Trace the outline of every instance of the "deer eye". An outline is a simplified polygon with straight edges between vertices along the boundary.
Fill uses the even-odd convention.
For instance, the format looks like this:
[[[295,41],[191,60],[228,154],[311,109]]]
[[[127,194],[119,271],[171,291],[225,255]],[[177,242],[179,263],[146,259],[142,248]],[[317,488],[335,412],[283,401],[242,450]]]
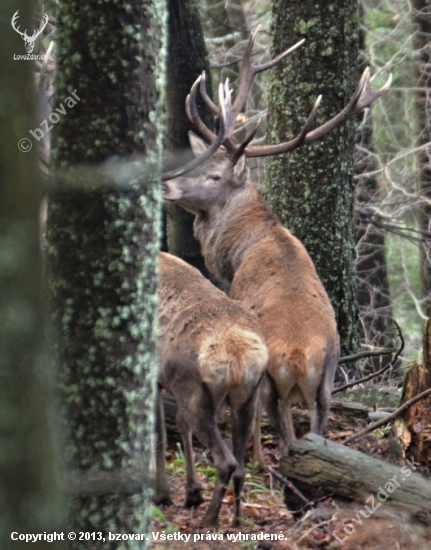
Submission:
[[[214,181],[217,182],[221,180],[221,176],[218,174],[212,174],[209,176],[209,180],[210,179]]]

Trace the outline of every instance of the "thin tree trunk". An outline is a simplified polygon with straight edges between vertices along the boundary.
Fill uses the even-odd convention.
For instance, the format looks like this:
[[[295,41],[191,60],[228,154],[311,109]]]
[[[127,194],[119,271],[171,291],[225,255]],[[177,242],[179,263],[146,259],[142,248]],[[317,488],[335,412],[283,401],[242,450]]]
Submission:
[[[202,71],[206,72],[208,89],[211,94],[211,81],[202,29],[196,0],[173,0],[168,3],[169,9],[169,38],[166,101],[166,146],[169,153],[179,152],[189,147],[188,130],[194,130],[186,115],[185,104],[186,98],[193,84]],[[194,215],[175,205],[168,205],[166,209],[167,248],[170,253],[180,257],[207,275],[199,244],[193,236],[193,227]],[[199,99],[199,111],[208,126],[212,128],[213,118],[209,111]]]
[[[361,127],[356,136],[355,167],[355,173],[359,180],[356,185],[356,195],[357,209],[355,218],[356,224],[355,236],[357,256],[356,263],[357,287],[357,297],[361,321],[361,336],[367,344],[376,347],[384,347],[392,344],[388,334],[392,321],[392,313],[385,247],[385,234],[372,224],[370,206],[379,201],[379,188],[376,176],[363,176],[374,171],[375,165],[374,156],[372,108],[366,113],[361,113]],[[368,358],[364,364],[364,373],[368,370],[377,371],[387,365],[391,360],[390,355]],[[365,69],[367,63],[366,52],[366,31],[362,25],[359,31],[359,48],[362,53],[361,70]],[[359,8],[361,20],[364,21],[364,8],[360,3]]]
[[[16,537],[21,534],[61,532],[62,501],[55,480],[56,469],[52,431],[53,403],[52,367],[44,345],[44,299],[42,289],[42,266],[39,239],[39,210],[41,195],[41,184],[37,168],[37,151],[29,130],[36,128],[34,70],[32,62],[14,60],[14,55],[25,55],[25,45],[20,36],[12,30],[10,23],[12,15],[18,10],[20,28],[32,28],[35,20],[31,3],[22,0],[5,2],[1,7],[0,44],[2,55],[2,77],[0,81],[0,358],[0,399],[1,417],[0,440],[1,463],[0,474],[1,500],[0,549],[28,550],[29,546],[38,550],[52,549],[52,544],[44,540],[31,544]]]
[[[65,433],[64,454],[67,471],[65,482],[71,494],[69,531],[104,533],[91,540],[91,549],[144,549],[150,546],[148,540],[108,541],[107,532],[137,534],[147,533],[150,525],[153,465],[154,402],[156,377],[156,287],[161,201],[161,189],[159,177],[163,129],[160,116],[160,86],[164,83],[165,25],[166,6],[163,0],[133,0],[125,5],[112,0],[84,5],[76,0],[63,0],[58,9],[56,98],[53,111],[67,110],[56,122],[52,153],[55,181],[50,193],[47,234],[50,293],[53,322],[56,332],[56,351],[60,362],[59,383]],[[77,540],[66,543],[67,548],[82,549],[82,542]]]
[[[358,305],[362,322],[361,330],[365,343],[375,347],[383,347],[392,345],[388,333],[391,327],[392,314],[385,248],[385,237],[383,232],[373,225],[371,207],[378,199],[378,182],[374,176],[362,176],[357,183],[356,190],[356,197],[357,203],[355,240],[357,253],[356,272],[358,281],[357,290]],[[373,171],[373,125],[370,111],[366,120],[362,123],[361,130],[357,136],[357,141],[360,146],[356,153],[355,164],[355,171],[357,175],[365,174]],[[387,355],[368,359],[363,366],[366,372],[371,366],[371,370],[376,371],[383,367],[391,361],[391,356]]]
[[[353,157],[355,124],[350,120],[319,142],[290,154],[268,159],[266,166],[265,196],[284,225],[303,242],[311,256],[334,307],[341,340],[341,355],[347,355],[356,352],[359,341],[358,315],[354,265],[353,208],[354,204]],[[316,3],[310,0],[273,0],[273,12],[271,28],[271,56],[276,55],[304,37],[305,44],[276,68],[270,80],[269,99],[269,134],[272,142],[285,141],[298,133],[318,95],[324,94],[315,125],[320,125],[341,110],[348,102],[357,84],[358,79],[357,60],[358,26],[357,3],[352,0],[338,4]]]
[[[422,146],[431,142],[431,6],[427,0],[413,0],[412,5],[414,9],[413,21],[417,27],[413,39],[414,46],[416,51],[415,64],[418,79],[417,86],[419,90],[416,96],[416,115],[418,136],[417,145]],[[431,231],[430,221],[431,217],[431,163],[430,146],[423,148],[418,155],[419,171],[418,191],[429,203],[422,206],[419,212],[419,229],[423,231]],[[420,268],[422,288],[423,310],[425,315],[430,316],[431,312],[431,241],[426,239],[420,250]]]

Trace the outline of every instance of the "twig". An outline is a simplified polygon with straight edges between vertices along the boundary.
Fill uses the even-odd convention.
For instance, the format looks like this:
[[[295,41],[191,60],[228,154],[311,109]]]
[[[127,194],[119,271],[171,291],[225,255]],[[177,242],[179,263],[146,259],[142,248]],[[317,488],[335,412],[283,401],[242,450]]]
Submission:
[[[340,364],[357,360],[358,359],[377,356],[381,356],[389,354],[397,351],[396,348],[392,348],[382,351],[368,351],[360,352],[347,356],[341,357],[338,362]]]
[[[304,504],[309,505],[312,503],[284,476],[278,471],[274,469],[270,466],[266,466],[266,469],[275,477],[292,491]]]
[[[382,374],[388,370],[393,367],[404,348],[405,342],[400,328],[397,322],[394,319],[393,322],[397,328],[399,337],[401,341],[400,347],[397,351],[392,361],[387,365],[378,371],[364,377],[360,379],[346,384],[342,386],[336,388],[332,391],[332,395],[349,388],[362,383],[370,380]],[[391,353],[397,350],[393,349],[390,352],[388,349],[387,353]],[[347,357],[340,359],[339,363],[343,361],[343,359],[349,359]],[[354,357],[353,355],[348,357]]]
[[[378,371],[370,374],[358,380],[353,381],[342,386],[340,386],[336,388],[332,391],[332,395],[349,388],[370,380],[382,374],[388,370],[393,366],[394,362],[393,360],[392,362],[384,367]]]
[[[310,533],[323,526],[331,523],[335,521],[336,518],[333,516],[330,520],[325,520],[315,525],[310,528],[297,540],[296,539],[296,543],[298,543],[305,539]],[[313,542],[317,542],[315,541],[313,540]]]
[[[407,409],[418,401],[431,396],[431,387],[407,401],[387,417],[375,423],[355,434],[347,438],[343,443],[344,445],[354,440],[361,438],[371,432],[380,427],[385,425],[398,416]]]
[[[279,504],[264,505],[255,503],[241,502],[241,506],[249,507],[253,508],[260,509],[270,510],[274,508],[279,508],[284,509],[287,507],[283,504]],[[227,503],[231,502],[227,499],[223,499],[223,503]]]

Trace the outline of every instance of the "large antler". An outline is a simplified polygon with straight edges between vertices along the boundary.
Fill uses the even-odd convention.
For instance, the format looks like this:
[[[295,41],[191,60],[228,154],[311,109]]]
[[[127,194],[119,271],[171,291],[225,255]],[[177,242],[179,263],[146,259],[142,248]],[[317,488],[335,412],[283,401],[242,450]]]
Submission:
[[[370,105],[382,95],[390,86],[392,79],[391,73],[383,87],[377,90],[372,89],[369,72],[369,68],[366,68],[362,75],[356,90],[348,104],[335,116],[324,124],[315,129],[310,131],[311,126],[314,121],[322,96],[318,97],[312,110],[309,115],[307,120],[301,131],[296,137],[289,141],[274,145],[256,146],[250,146],[245,149],[245,154],[249,157],[258,157],[281,154],[294,150],[300,146],[314,142],[327,134],[346,120]]]
[[[232,156],[237,157],[239,149],[245,149],[244,144],[240,146],[234,143],[231,137],[237,116],[241,111],[246,101],[247,97],[256,75],[273,67],[303,44],[306,41],[303,39],[271,60],[260,65],[253,65],[251,60],[254,43],[259,27],[257,27],[250,37],[242,62],[242,67],[239,79],[238,89],[232,107],[232,123],[229,129],[227,138],[224,143],[225,147]],[[186,101],[186,105],[187,115],[201,135],[210,143],[214,141],[215,135],[204,123],[199,115],[196,104],[196,99],[197,87],[192,90]],[[206,90],[205,72],[203,72],[200,81],[200,92],[203,99],[206,104],[214,113],[218,114],[219,110],[217,106],[211,100]],[[248,144],[251,140],[258,128],[254,128],[252,135],[245,140]]]
[[[219,130],[217,135],[213,134],[214,138],[209,148],[205,152],[183,166],[174,170],[163,173],[161,177],[161,181],[166,181],[183,175],[188,172],[196,168],[212,156],[215,152],[226,140],[233,125],[232,120],[232,114],[231,93],[229,89],[229,82],[227,78],[224,86],[220,82],[219,87],[219,104],[220,108],[216,108],[219,115]],[[196,95],[196,90],[200,83],[201,77],[199,77],[193,85],[190,93]]]
[[[297,49],[305,41],[302,40],[272,60],[264,64],[255,66],[251,62],[252,51],[257,30],[256,28],[249,41],[243,60],[238,89],[232,108],[232,124],[224,144],[230,155],[234,159],[244,152],[248,157],[256,157],[274,155],[289,152],[304,144],[308,144],[324,136],[336,127],[368,106],[382,95],[390,86],[392,79],[392,75],[390,75],[383,87],[377,90],[372,89],[368,67],[363,73],[353,96],[347,105],[334,117],[316,129],[311,130],[322,96],[318,97],[303,127],[297,136],[289,141],[274,145],[253,146],[248,144],[251,140],[256,130],[240,145],[234,143],[231,138],[236,118],[244,105],[248,93],[255,77],[259,73],[275,66],[285,57]],[[187,99],[186,105],[188,117],[207,142],[212,143],[217,136],[204,124],[197,111],[196,100],[197,85],[191,92]],[[200,81],[200,92],[203,99],[213,112],[218,113],[218,107],[210,100],[205,87],[205,78],[204,73]]]

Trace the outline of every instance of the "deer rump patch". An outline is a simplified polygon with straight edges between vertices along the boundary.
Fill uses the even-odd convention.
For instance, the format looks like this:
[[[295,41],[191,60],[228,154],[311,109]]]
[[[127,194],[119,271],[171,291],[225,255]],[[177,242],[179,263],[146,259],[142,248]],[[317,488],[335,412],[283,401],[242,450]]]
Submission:
[[[250,382],[255,384],[256,377],[259,377],[262,371],[262,364],[267,361],[268,353],[265,344],[256,334],[238,327],[232,327],[223,334],[218,333],[209,335],[201,342],[199,353],[199,359],[202,381],[211,386],[224,386],[233,388],[246,385]]]

